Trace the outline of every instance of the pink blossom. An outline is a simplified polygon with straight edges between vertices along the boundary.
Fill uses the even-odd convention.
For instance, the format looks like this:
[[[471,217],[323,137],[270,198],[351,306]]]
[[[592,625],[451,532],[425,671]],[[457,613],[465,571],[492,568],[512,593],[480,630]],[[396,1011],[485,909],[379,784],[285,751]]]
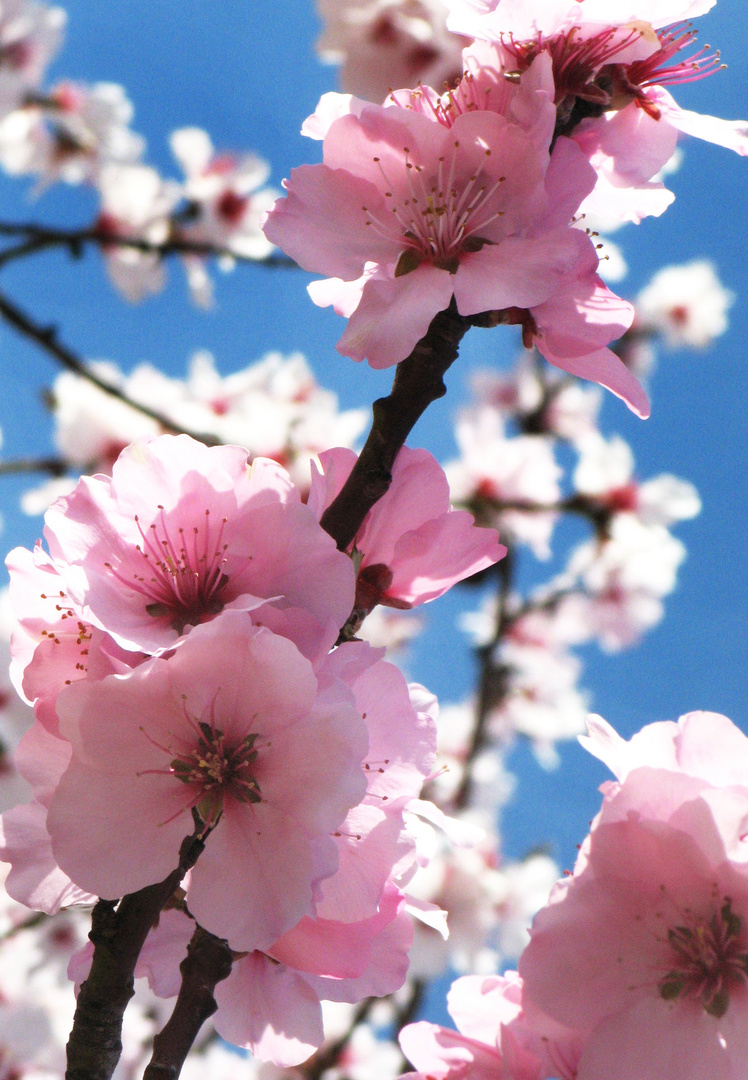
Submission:
[[[553,0],[529,7],[518,0],[450,0],[450,29],[494,42],[506,71],[522,71],[543,51],[552,57],[560,131],[568,124],[570,136],[582,146],[602,178],[588,208],[617,210],[622,220],[638,220],[648,213],[661,213],[673,197],[661,184],[650,182],[673,154],[679,133],[688,134],[728,147],[743,155],[748,154],[748,124],[742,121],[727,121],[681,109],[665,87],[670,85],[700,79],[719,69],[719,53],[708,53],[708,46],[681,60],[679,54],[694,47],[696,32],[684,21],[710,9],[713,0],[663,0],[658,4],[613,3],[596,0]]]
[[[338,347],[344,354],[383,368],[406,357],[436,314],[448,306],[453,295],[461,315],[514,307],[527,308],[547,301],[586,256],[591,241],[569,226],[569,219],[595,181],[575,147],[564,147],[566,182],[562,191],[545,183],[554,113],[546,92],[527,94],[531,116],[524,126],[494,112],[462,112],[449,126],[409,108],[361,106],[331,122],[324,138],[324,165],[297,168],[288,184],[289,197],[275,206],[266,223],[266,234],[306,268],[339,279],[315,287],[312,298],[322,304],[334,303],[351,318]]]
[[[462,457],[444,466],[454,502],[480,510],[481,518],[495,524],[503,534],[506,530],[517,540],[529,544],[539,558],[550,557],[550,539],[558,514],[555,510],[526,512],[521,509],[521,503],[552,507],[562,498],[559,483],[562,472],[555,459],[552,443],[548,437],[535,435],[508,436],[500,411],[485,404],[476,408],[466,409],[459,414],[455,434]]]
[[[546,1029],[540,1038],[527,1024],[523,1011],[522,984],[513,971],[503,976],[464,976],[453,983],[448,995],[448,1009],[457,1025],[457,1032],[425,1021],[406,1026],[399,1036],[404,1055],[417,1067],[418,1072],[405,1074],[409,1079],[463,1080],[539,1080],[552,1074],[566,1080],[574,1080],[573,1064],[578,1052],[576,1034],[538,1014],[537,1019]]]
[[[230,1041],[251,1048],[254,1055],[281,1065],[292,1065],[304,1060],[322,1043],[322,1031],[320,1001],[357,1002],[368,996],[384,996],[400,988],[408,970],[407,952],[412,939],[412,923],[402,908],[402,894],[392,888],[384,895],[378,915],[364,923],[346,924],[307,920],[269,949],[266,957],[256,952],[236,963],[229,978],[215,991],[219,1009],[215,1019],[217,1032]]]
[[[193,807],[211,833],[188,886],[189,907],[202,925],[230,941],[236,949],[265,948],[306,914],[312,912],[315,886],[337,868],[336,846],[329,835],[364,794],[366,785],[361,764],[367,746],[366,732],[349,690],[338,681],[328,683],[321,692],[310,664],[290,642],[252,624],[246,612],[231,611],[195,629],[169,659],[154,658],[127,676],[73,684],[57,699],[62,733],[72,744],[72,759],[52,798],[48,826],[58,864],[82,887],[105,897],[117,897],[164,878],[174,867],[181,839],[193,831]],[[82,817],[89,823],[85,831],[78,827]],[[117,861],[110,858],[113,845],[118,849]]]
[[[710,345],[716,337],[724,333],[728,326],[727,312],[735,300],[735,294],[722,285],[712,264],[705,260],[696,260],[683,265],[666,267],[658,271],[636,298],[636,327],[646,332],[662,334],[670,347],[686,346],[704,348]]]
[[[72,495],[58,501],[47,513],[45,535],[59,566],[71,566],[70,575],[64,570],[68,590],[86,620],[108,631],[125,649],[153,652],[172,645],[187,628],[212,618],[226,607],[253,610],[269,600],[281,607],[300,606],[323,625],[343,626],[353,605],[352,567],[301,501],[286,472],[274,462],[258,458],[248,467],[247,451],[239,447],[207,447],[185,436],[163,436],[128,448],[114,465],[112,477],[82,478]]]
[[[748,773],[748,739],[732,721],[720,714],[698,711],[683,715],[677,722],[665,721],[648,725],[626,742],[602,717],[591,715],[587,722],[588,735],[578,737],[583,746],[607,765],[619,781],[623,782],[631,771],[642,766],[678,772],[704,780],[715,786],[745,784]]]
[[[40,724],[36,724],[24,736],[15,753],[15,767],[31,787],[34,797],[32,802],[18,805],[4,813],[0,822],[0,858],[11,865],[5,884],[8,894],[28,907],[51,914],[71,904],[93,902],[93,896],[73,883],[59,867],[53,854],[47,827],[47,812],[56,787],[70,760],[70,745],[64,740],[53,735]]]
[[[134,112],[122,86],[112,83],[98,83],[91,86],[62,81],[42,96],[38,96],[5,118],[0,126],[0,160],[7,171],[14,175],[33,174],[40,176],[42,186],[58,180],[73,184],[96,182],[103,168],[110,163],[129,164],[137,162],[143,153],[144,140],[128,128]]]
[[[101,246],[108,274],[115,288],[128,300],[134,303],[163,290],[166,280],[163,261],[158,253],[144,251],[117,243],[107,243],[109,239],[133,238],[156,244],[163,244],[169,238],[171,213],[179,202],[180,192],[177,184],[164,180],[153,167],[133,163],[107,163],[97,177],[97,186],[102,200],[95,228],[102,238]],[[114,403],[109,401],[106,412],[111,413]],[[142,433],[143,418],[138,433]]]
[[[66,13],[63,9],[31,0],[5,0],[0,15],[0,53],[2,60],[0,67],[0,117],[23,105],[26,94],[35,90],[41,82],[46,67],[61,45],[66,18]]]
[[[393,87],[415,86],[421,83],[438,86],[452,82],[461,72],[461,50],[468,40],[447,31],[445,24],[447,9],[442,0],[354,0],[318,0],[317,8],[323,21],[323,33],[316,46],[324,61],[342,64],[340,79],[342,89],[380,103]]]
[[[103,630],[83,620],[79,609],[69,595],[68,586],[74,572],[65,578],[59,565],[47,555],[38,543],[33,553],[20,547],[10,552],[6,561],[11,577],[10,596],[17,618],[11,637],[11,676],[18,692],[34,709],[35,715],[53,735],[59,734],[56,702],[59,692],[74,681],[100,679],[110,674],[126,672],[145,659],[144,655],[123,649]]]
[[[353,543],[354,557],[359,563],[355,608],[365,614],[378,604],[399,608],[408,608],[437,598],[457,582],[497,562],[506,552],[494,530],[475,528],[473,516],[464,511],[453,511],[449,501],[449,487],[443,470],[428,451],[403,447],[396,458],[392,471],[392,483],[387,492],[368,513]],[[319,517],[331,503],[347,479],[357,459],[354,452],[339,448],[320,453],[322,472],[315,470],[308,505]]]
[[[557,1020],[579,1030],[585,1038],[577,1080],[656,1080],[677,1076],[679,1080],[736,1080],[744,1074],[748,1001],[748,852],[745,841],[748,801],[744,769],[711,768],[711,782],[687,770],[639,765],[639,752],[656,763],[671,737],[672,727],[662,738],[642,738],[621,783],[606,784],[603,806],[582,849],[573,875],[557,884],[548,906],[536,917],[530,943],[520,962],[526,999]],[[726,760],[735,741],[724,718],[711,729],[711,758]],[[704,745],[710,716],[703,714],[694,723],[694,742]],[[677,735],[687,743],[688,720]],[[720,747],[723,732],[729,739]]]
[[[633,513],[643,525],[657,525],[669,527],[679,521],[695,517],[700,512],[701,504],[697,491],[692,484],[669,474],[664,474],[642,483],[636,481],[633,474],[634,461],[630,446],[617,435],[608,440],[597,434],[591,434],[579,444],[580,458],[574,473],[573,481],[577,492],[589,497],[603,509],[612,513]]]
[[[635,642],[645,630],[658,623],[664,614],[662,598],[675,588],[678,568],[687,554],[684,545],[662,524],[645,524],[633,512],[614,513],[609,525],[607,538],[594,539],[577,547],[572,553],[566,574],[558,582],[564,589],[582,586],[583,593],[565,598],[564,605],[581,607],[577,614],[608,651],[616,651]],[[619,499],[631,494],[619,491]]]

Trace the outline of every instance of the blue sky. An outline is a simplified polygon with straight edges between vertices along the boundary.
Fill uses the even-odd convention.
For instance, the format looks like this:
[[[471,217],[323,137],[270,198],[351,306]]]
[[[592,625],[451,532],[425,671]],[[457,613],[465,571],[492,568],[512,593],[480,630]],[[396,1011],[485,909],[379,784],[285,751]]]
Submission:
[[[747,162],[720,148],[687,141],[684,164],[669,182],[678,199],[664,217],[617,234],[632,269],[619,291],[632,296],[660,265],[711,257],[725,283],[738,294],[729,333],[705,353],[664,352],[650,383],[653,418],[639,422],[613,397],[605,402],[604,431],[620,433],[632,443],[642,479],[668,470],[695,482],[704,502],[702,516],[678,530],[690,553],[662,624],[635,649],[611,658],[591,648],[585,655],[585,684],[592,692],[593,706],[626,735],[648,722],[702,707],[725,712],[748,731],[746,509],[748,502],[746,415],[748,376],[744,343],[748,334],[748,262],[745,257]],[[323,91],[335,88],[335,71],[316,62],[311,44],[318,30],[311,0],[275,0],[271,5],[244,0],[68,0],[68,38],[51,76],[122,82],[136,107],[134,127],[148,138],[148,160],[168,174],[179,176],[166,142],[172,129],[192,123],[206,128],[219,148],[253,149],[271,162],[276,187],[294,165],[318,160],[319,145],[299,136],[299,127]],[[58,324],[62,338],[87,358],[110,358],[126,369],[146,359],[170,373],[182,374],[193,350],[209,348],[226,374],[271,349],[304,351],[322,384],[338,390],[343,407],[364,404],[388,390],[391,372],[373,372],[338,355],[333,348],[343,322],[310,304],[303,273],[245,267],[217,281],[217,308],[208,314],[191,307],[180,268],[173,264],[166,293],[136,308],[128,307],[111,291],[95,252],[75,263],[58,251],[3,270],[1,287],[42,321]],[[604,769],[572,743],[562,749],[562,765],[556,773],[544,774],[524,748],[511,761],[521,776],[519,798],[506,812],[506,851],[518,855],[538,841],[551,840],[559,861],[568,866],[596,808]],[[1,383],[0,416],[7,456],[48,449],[50,429],[40,404],[40,392],[57,374],[47,358],[0,326]],[[740,0],[724,0],[703,22],[701,40],[722,48],[728,71],[675,91],[681,105],[731,118],[748,117],[747,14]],[[428,609],[429,627],[410,662],[410,672],[447,702],[461,699],[472,678],[469,658],[453,624],[457,613],[471,598],[457,590]],[[453,454],[450,419],[463,397],[471,368],[509,363],[516,339],[509,330],[472,331],[449,377],[449,393],[419,425],[410,440],[445,460]],[[85,191],[57,188],[30,203],[30,183],[0,178],[0,218],[84,225],[94,214],[95,198]],[[3,478],[0,497],[5,522],[4,547],[33,543],[42,525],[16,512],[21,483]]]

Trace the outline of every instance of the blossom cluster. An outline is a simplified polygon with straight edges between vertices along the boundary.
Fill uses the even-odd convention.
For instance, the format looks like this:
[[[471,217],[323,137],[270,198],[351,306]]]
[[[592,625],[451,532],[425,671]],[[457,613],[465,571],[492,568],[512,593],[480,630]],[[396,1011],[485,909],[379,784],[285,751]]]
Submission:
[[[493,530],[474,528],[470,514],[450,511],[444,474],[426,452],[402,450],[393,490],[360,531],[354,560],[338,550],[316,520],[325,503],[324,482],[352,465],[344,449],[329,452],[307,506],[282,466],[235,446],[207,447],[185,436],[161,436],[132,444],[114,463],[111,476],[85,477],[45,514],[48,551],[16,549],[9,557],[12,600],[18,621],[12,643],[14,681],[37,717],[16,750],[16,768],[32,789],[33,801],[7,811],[2,822],[2,858],[12,864],[6,889],[18,901],[46,912],[99,897],[114,899],[165,879],[177,863],[181,841],[196,829],[206,845],[185,886],[185,907],[165,913],[139,961],[156,994],[169,997],[179,990],[179,966],[196,925],[228,941],[238,958],[218,993],[217,1031],[281,1065],[304,1060],[323,1039],[320,999],[350,1001],[395,990],[404,980],[412,929],[404,887],[424,856],[408,815],[435,763],[435,700],[362,641],[336,642],[364,590],[369,610],[379,603],[409,606],[440,596],[453,582],[493,564],[504,553]],[[74,978],[86,977],[87,951],[70,968]],[[371,594],[372,566],[386,589]],[[434,905],[414,902],[417,911],[438,912]],[[414,492],[425,496],[414,510]]]
[[[572,649],[592,641],[610,653],[632,646],[663,617],[663,599],[675,588],[677,571],[687,552],[670,528],[700,513],[700,499],[692,484],[667,474],[642,482],[636,476],[632,451],[620,436],[605,438],[598,428],[599,391],[549,374],[536,362],[523,356],[509,376],[484,372],[475,377],[476,404],[462,410],[455,428],[460,457],[445,466],[454,503],[469,509],[482,524],[497,527],[512,550],[528,547],[540,561],[559,554],[553,541],[555,527],[562,518],[572,516],[586,523],[592,535],[567,551],[565,569],[521,596],[511,581],[499,597],[489,595],[481,611],[463,616],[462,622],[479,648],[486,650],[498,683],[487,710],[486,725],[498,745],[508,747],[517,734],[531,739],[542,761],[554,762],[553,743],[582,731],[589,702],[578,686],[582,664]],[[572,452],[575,462],[566,475],[559,462]]]
[[[282,199],[265,187],[270,167],[252,155],[217,154],[206,131],[182,127],[170,140],[184,180],[168,180],[144,162],[145,142],[131,127],[133,108],[121,86],[45,81],[45,69],[61,43],[65,14],[36,0],[0,0],[0,164],[9,174],[89,186],[99,199],[92,226],[79,232],[3,224],[3,235],[28,237],[11,259],[60,241],[74,254],[95,242],[120,292],[134,300],[163,288],[165,255],[180,255],[196,302],[212,302],[206,260],[267,260],[276,244],[289,254],[268,260],[321,274],[309,294],[349,320],[337,349],[376,368],[401,366],[360,458],[355,449],[365,418],[318,385],[302,356],[275,354],[224,378],[207,352],[195,355],[183,380],[144,364],[125,374],[111,362],[71,363],[49,394],[58,457],[39,461],[54,478],[22,500],[28,513],[45,512],[44,543],[9,554],[10,592],[0,600],[0,650],[9,642],[10,684],[0,680],[0,1078],[58,1080],[74,1003],[64,984],[97,984],[103,952],[97,926],[86,944],[83,908],[120,917],[119,899],[168,881],[170,895],[157,920],[147,919],[115,1080],[139,1080],[171,998],[191,1008],[187,959],[207,936],[227,948],[231,972],[202,988],[217,1008],[184,1077],[388,1080],[402,1069],[394,1035],[416,1070],[408,1080],[743,1080],[748,972],[746,857],[748,739],[725,717],[703,712],[647,727],[627,743],[600,717],[588,717],[578,646],[625,650],[659,622],[686,551],[672,530],[701,510],[695,487],[669,474],[640,480],[629,444],[599,428],[603,386],[644,418],[655,344],[703,346],[724,331],[732,298],[706,260],[661,270],[631,304],[608,287],[623,268],[600,233],[662,213],[674,198],[664,185],[684,133],[748,154],[748,124],[698,116],[679,107],[668,87],[716,72],[720,61],[682,20],[705,13],[711,0],[500,0],[318,0],[324,58],[342,63],[342,94],[325,94],[302,132],[321,144],[323,163],[293,170]],[[563,877],[544,846],[514,862],[501,849],[500,814],[516,788],[506,758],[517,737],[528,739],[543,766],[557,764],[555,742],[581,732],[583,744],[614,772],[573,870]],[[475,401],[456,420],[457,457],[445,466],[387,429],[397,389],[453,335],[502,324],[519,328],[525,352],[512,372],[477,374]],[[463,581],[483,603],[460,622],[473,636],[479,677],[475,698],[439,709],[434,697],[387,658],[420,630],[409,614]],[[447,1001],[458,1031],[413,1020],[429,979],[459,972]],[[344,541],[330,523],[357,476],[365,509]],[[55,330],[26,331],[60,360]],[[562,519],[576,518],[570,550],[558,551]],[[369,452],[390,438],[386,467]]]
[[[88,366],[97,376],[124,395],[124,400],[113,397],[83,377],[67,372],[57,376],[46,397],[54,422],[54,442],[65,474],[23,494],[23,508],[30,514],[44,513],[54,498],[70,492],[77,481],[67,473],[109,474],[121,451],[133,441],[163,433],[161,423],[141,411],[140,406],[156,410],[176,428],[215,442],[246,446],[250,457],[268,457],[285,467],[305,498],[310,486],[310,459],[331,445],[353,448],[367,421],[363,408],[339,411],[336,393],[319,386],[304,356],[298,352],[285,357],[276,351],[226,377],[218,373],[213,355],[203,350],[191,356],[186,379],[170,378],[151,364],[140,364],[126,375],[111,361],[94,361]]]
[[[193,126],[172,132],[170,148],[183,173],[183,180],[164,179],[155,168],[143,162],[146,141],[130,127],[135,111],[122,85],[106,82],[89,85],[67,79],[45,86],[46,68],[61,45],[66,18],[63,10],[34,0],[11,0],[0,7],[0,167],[10,175],[38,177],[37,193],[56,182],[93,187],[100,204],[90,229],[102,248],[110,278],[125,298],[135,301],[162,290],[166,277],[160,248],[184,250],[184,265],[193,299],[204,307],[212,304],[212,286],[204,261],[212,249],[222,254],[221,267],[230,270],[234,258],[263,259],[273,250],[259,226],[278,194],[268,187],[269,165],[256,155],[216,151],[207,132]],[[141,247],[126,246],[127,239],[141,242]]]
[[[628,6],[607,13],[588,1],[526,6],[502,0],[451,0],[448,27],[477,40],[463,51],[463,76],[444,92],[426,85],[392,91],[382,106],[348,95],[326,94],[302,130],[323,142],[323,165],[297,167],[287,182],[288,198],[276,204],[264,227],[266,235],[306,269],[327,276],[309,287],[313,301],[349,318],[337,349],[354,359],[382,368],[406,359],[438,313],[453,305],[461,317],[521,324],[525,346],[534,345],[555,366],[608,387],[643,417],[650,409],[641,384],[609,346],[632,325],[633,308],[610,291],[599,276],[599,250],[584,219],[588,213],[619,223],[662,213],[674,198],[657,176],[674,154],[679,133],[693,134],[748,154],[748,124],[705,117],[680,109],[665,86],[710,74],[718,65],[718,56],[701,52],[675,63],[679,53],[692,47],[696,33],[678,23],[695,5],[660,4],[635,16]],[[388,27],[405,8],[387,7]],[[375,34],[368,10],[357,20]],[[343,22],[351,12],[332,5]]]
[[[447,1002],[458,1031],[423,1022],[404,1028],[400,1045],[417,1070],[410,1078],[429,1076],[444,1080],[509,1075],[515,1080],[639,1080],[643,1077],[713,1077],[734,1080],[743,1075],[746,1008],[748,1004],[748,881],[745,856],[745,823],[748,812],[748,739],[727,717],[696,711],[675,722],[651,723],[626,743],[601,717],[591,717],[584,745],[610,768],[617,779],[602,784],[603,804],[580,851],[573,873],[559,881],[533,923],[530,942],[521,959],[518,974],[465,977],[454,983]]]

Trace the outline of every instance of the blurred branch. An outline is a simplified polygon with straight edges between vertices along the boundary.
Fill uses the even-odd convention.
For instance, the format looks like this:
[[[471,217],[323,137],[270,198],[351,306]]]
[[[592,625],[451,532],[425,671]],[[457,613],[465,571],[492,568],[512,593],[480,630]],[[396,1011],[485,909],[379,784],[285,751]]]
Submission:
[[[261,260],[238,254],[231,250],[211,243],[175,236],[159,243],[142,238],[114,235],[108,231],[96,228],[66,229],[32,223],[0,223],[0,236],[21,236],[26,238],[26,242],[0,252],[0,267],[13,260],[53,247],[66,247],[74,258],[79,258],[86,244],[93,244],[102,249],[111,248],[127,248],[164,257],[172,255],[191,255],[220,258],[229,258],[236,262],[273,267],[298,268],[298,263],[281,253],[268,255]]]
[[[229,976],[233,961],[233,955],[228,943],[198,926],[189,944],[187,955],[180,965],[182,980],[179,993],[171,1016],[162,1030],[154,1037],[152,1057],[142,1080],[176,1080],[183,1064],[204,1022],[213,1015],[218,1007],[213,994],[216,984]]]
[[[42,457],[40,458],[23,458],[0,461],[0,476],[39,472],[45,472],[54,477],[63,476],[72,467],[65,459],[56,457]]]
[[[154,420],[169,433],[180,433],[185,430],[175,425],[173,421],[159,411],[132,399],[123,391],[98,375],[78,356],[60,342],[55,326],[44,327],[33,321],[30,316],[15,304],[5,295],[0,292],[0,316],[11,326],[23,335],[37,344],[67,370],[87,380],[107,394]],[[199,441],[212,445],[218,441],[214,436],[189,432],[185,432]]]
[[[486,744],[486,723],[491,711],[501,702],[507,691],[507,672],[504,666],[495,664],[494,654],[505,633],[507,625],[507,603],[512,590],[515,565],[515,554],[510,545],[505,557],[492,568],[496,575],[497,593],[496,619],[491,640],[476,650],[479,663],[478,697],[472,738],[465,759],[462,779],[454,797],[454,805],[457,810],[467,807],[472,791],[472,764]]]
[[[317,1052],[304,1063],[297,1067],[298,1071],[303,1074],[306,1080],[319,1080],[326,1071],[339,1065],[340,1059],[347,1047],[357,1027],[368,1019],[373,1007],[379,999],[375,998],[366,998],[359,1003],[354,1013],[347,1030],[335,1040],[321,1046]]]

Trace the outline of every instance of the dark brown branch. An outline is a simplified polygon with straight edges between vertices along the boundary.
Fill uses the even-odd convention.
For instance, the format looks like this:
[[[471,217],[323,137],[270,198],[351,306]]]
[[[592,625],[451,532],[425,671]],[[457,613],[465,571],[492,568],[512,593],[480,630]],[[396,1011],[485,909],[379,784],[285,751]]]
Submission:
[[[182,980],[180,990],[172,1015],[160,1033],[154,1037],[152,1058],[142,1080],[177,1080],[183,1064],[203,1024],[218,1009],[213,993],[216,985],[231,973],[233,955],[228,943],[198,926],[189,944],[187,955],[180,965]]]
[[[368,511],[387,491],[391,482],[391,470],[397,455],[416,422],[431,403],[445,394],[444,374],[457,357],[460,341],[472,323],[472,319],[459,315],[453,300],[451,306],[434,317],[425,336],[418,342],[410,355],[398,364],[391,392],[388,397],[377,399],[373,405],[373,424],[363,449],[344,487],[322,516],[321,525],[335,540],[340,550],[346,550],[352,542]]]
[[[39,458],[23,458],[0,461],[0,476],[40,472],[45,472],[55,477],[61,477],[72,467],[64,458],[52,457],[41,457]]]
[[[191,255],[220,258],[230,258],[236,262],[273,267],[297,268],[298,264],[287,256],[275,253],[259,259],[238,254],[231,250],[205,241],[193,240],[185,237],[173,236],[162,242],[150,241],[144,238],[113,235],[108,231],[96,228],[66,229],[31,223],[0,223],[0,236],[23,236],[27,238],[26,243],[0,252],[0,267],[17,258],[53,247],[67,247],[73,257],[79,257],[85,244],[94,244],[104,250],[108,248],[128,248],[163,257],[174,255]]]
[[[122,1020],[127,1005],[134,992],[134,969],[146,938],[162,910],[174,893],[185,874],[194,864],[204,845],[198,834],[202,827],[182,842],[178,866],[165,880],[124,897],[116,907],[116,901],[100,900],[94,909],[92,930],[89,936],[95,947],[91,970],[80,991],[72,1030],[67,1046],[68,1067],[64,1080],[110,1080],[122,1052],[121,1034]]]
[[[57,240],[50,240],[41,236],[32,236],[22,243],[17,245],[8,247],[0,251],[0,268],[13,261],[41,251],[58,244]]]
[[[123,391],[99,376],[74,353],[59,341],[55,327],[43,327],[33,321],[30,316],[4,295],[0,293],[0,315],[8,324],[41,347],[67,370],[87,380],[104,392],[154,420],[168,432],[177,433],[184,431],[164,414],[132,399]],[[218,441],[213,435],[185,432],[199,441],[212,445]]]

